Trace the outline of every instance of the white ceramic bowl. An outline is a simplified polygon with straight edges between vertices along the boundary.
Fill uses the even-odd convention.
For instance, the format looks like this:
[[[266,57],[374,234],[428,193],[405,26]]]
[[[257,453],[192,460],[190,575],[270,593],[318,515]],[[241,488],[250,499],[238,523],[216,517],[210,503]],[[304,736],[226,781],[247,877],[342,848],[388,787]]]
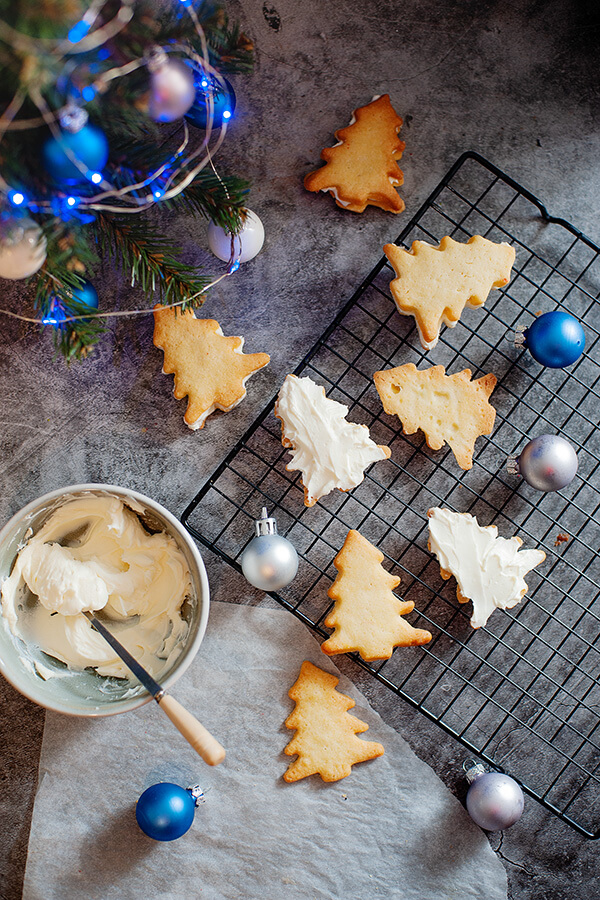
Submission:
[[[166,688],[170,688],[189,666],[198,651],[206,629],[209,609],[209,587],[204,565],[196,544],[182,525],[168,510],[144,495],[118,486],[99,484],[81,484],[52,491],[31,502],[12,517],[0,532],[0,583],[9,575],[18,551],[24,542],[26,533],[30,528],[35,533],[56,509],[68,501],[85,494],[114,496],[125,502],[129,500],[144,507],[144,515],[139,517],[153,530],[161,529],[173,538],[185,556],[191,575],[192,593],[184,605],[184,616],[189,623],[189,631],[182,651],[160,682]],[[51,710],[76,716],[103,716],[129,711],[149,701],[151,696],[133,679],[129,682],[101,677],[90,671],[77,672],[62,668],[60,676],[45,680],[38,675],[30,660],[38,654],[40,662],[47,668],[50,658],[35,648],[28,647],[25,655],[23,642],[12,634],[4,618],[0,614],[0,671],[16,689],[33,701]]]

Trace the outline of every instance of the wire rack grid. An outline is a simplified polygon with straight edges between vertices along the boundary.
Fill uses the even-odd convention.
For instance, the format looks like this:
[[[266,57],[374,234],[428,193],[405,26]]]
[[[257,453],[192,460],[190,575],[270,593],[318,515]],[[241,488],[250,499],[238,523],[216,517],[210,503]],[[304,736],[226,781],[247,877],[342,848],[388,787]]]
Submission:
[[[389,660],[368,664],[352,653],[357,662],[491,766],[510,773],[539,802],[588,838],[600,837],[600,560],[600,433],[597,428],[600,393],[600,349],[597,314],[600,285],[600,249],[570,224],[550,216],[537,198],[476,153],[466,153],[457,161],[396,241],[407,247],[417,238],[436,244],[445,234],[463,242],[474,234],[513,244],[517,253],[512,279],[505,289],[492,292],[482,310],[466,310],[456,328],[443,328],[438,346],[427,353],[420,346],[412,318],[398,315],[388,288],[394,273],[384,257],[367,277],[295,371],[324,385],[327,395],[349,406],[348,420],[368,425],[373,440],[391,447],[391,459],[371,466],[361,484],[349,493],[333,492],[313,507],[305,508],[300,473],[286,471],[288,458],[271,402],[183,512],[182,520],[193,536],[241,571],[240,558],[253,533],[253,522],[264,505],[277,517],[279,530],[295,544],[301,558],[297,579],[273,597],[323,637],[330,633],[322,624],[332,604],[326,593],[336,574],[333,561],[351,527],[357,529],[384,553],[386,568],[402,577],[398,593],[415,604],[410,623],[432,631],[433,641],[422,647],[397,649]],[[448,374],[468,367],[476,378],[491,371],[499,378],[491,400],[498,411],[492,436],[477,440],[473,469],[463,473],[448,448],[431,452],[421,435],[404,436],[397,418],[384,413],[372,379],[373,372],[407,362],[445,365]],[[527,598],[511,611],[495,611],[484,628],[474,630],[469,623],[471,605],[457,602],[454,580],[445,582],[428,547],[427,510],[438,505],[475,515],[481,525],[495,524],[503,537],[518,535],[526,546],[545,550],[546,561],[527,575]],[[536,313],[565,308],[583,322],[587,351],[569,370],[546,370],[513,344],[514,330],[531,323]],[[574,481],[560,492],[541,494],[507,471],[507,458],[516,455],[533,436],[561,432],[578,451],[579,469]]]

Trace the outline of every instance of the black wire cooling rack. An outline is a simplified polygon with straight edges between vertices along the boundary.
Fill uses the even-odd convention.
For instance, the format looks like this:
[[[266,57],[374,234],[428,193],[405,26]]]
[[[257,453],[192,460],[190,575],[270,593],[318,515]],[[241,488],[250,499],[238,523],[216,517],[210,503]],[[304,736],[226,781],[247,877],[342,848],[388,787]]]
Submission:
[[[415,603],[411,624],[431,630],[434,639],[425,647],[397,649],[388,661],[372,664],[356,661],[491,766],[509,772],[531,795],[586,837],[600,837],[600,560],[600,475],[598,298],[600,289],[600,249],[570,224],[550,216],[538,199],[480,156],[467,152],[457,161],[396,241],[408,248],[415,238],[437,243],[446,234],[462,241],[475,234],[511,243],[517,251],[513,277],[506,289],[491,292],[484,309],[466,310],[456,328],[443,328],[438,346],[427,353],[421,349],[412,318],[398,315],[388,289],[393,272],[384,257],[368,276],[296,370],[324,386],[328,395],[350,406],[348,420],[368,425],[375,442],[391,446],[391,459],[371,466],[362,484],[348,494],[335,491],[311,508],[304,507],[300,474],[286,471],[289,454],[281,445],[281,430],[270,403],[185,510],[181,519],[193,536],[241,571],[239,561],[263,505],[276,515],[280,531],[291,539],[301,555],[298,577],[274,598],[323,637],[329,633],[322,623],[331,605],[326,592],[336,574],[332,562],[350,528],[356,528],[386,554],[386,566],[402,579],[398,593]],[[403,436],[397,418],[384,414],[371,377],[374,371],[408,362],[445,365],[450,374],[468,366],[476,377],[491,371],[499,379],[491,400],[498,411],[493,435],[477,440],[473,469],[459,469],[450,450],[430,451],[421,436]],[[502,537],[520,536],[526,547],[543,547],[547,560],[527,576],[528,597],[510,612],[495,611],[485,628],[474,630],[469,623],[471,604],[457,603],[454,580],[443,582],[437,562],[427,550],[427,510],[436,505],[474,514],[482,525],[496,524]],[[517,326],[530,324],[536,314],[558,308],[568,310],[584,323],[586,353],[569,371],[544,369],[509,339]],[[577,448],[580,469],[573,483],[558,493],[540,494],[506,470],[506,457],[517,454],[529,439],[543,433],[563,433]]]

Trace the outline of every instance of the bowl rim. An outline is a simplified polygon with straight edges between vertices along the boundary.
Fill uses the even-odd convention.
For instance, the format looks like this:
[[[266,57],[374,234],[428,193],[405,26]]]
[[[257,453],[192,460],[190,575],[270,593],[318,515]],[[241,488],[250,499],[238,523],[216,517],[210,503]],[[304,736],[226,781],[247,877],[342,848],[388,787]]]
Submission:
[[[146,495],[135,490],[114,484],[90,482],[71,485],[55,489],[35,498],[15,512],[0,530],[0,546],[15,520],[23,518],[43,504],[48,503],[65,495],[87,491],[100,491],[116,494],[122,498],[130,498],[160,514],[186,543],[197,565],[202,595],[202,602],[197,630],[193,640],[186,648],[185,657],[177,669],[161,680],[161,686],[167,691],[186,671],[196,656],[205,634],[208,622],[210,599],[210,589],[205,566],[199,550],[191,535],[179,520],[164,506]],[[147,704],[153,697],[146,691],[132,698],[119,700],[112,704],[94,709],[68,707],[60,702],[43,702],[15,678],[0,655],[0,672],[9,683],[20,693],[39,706],[52,711],[80,718],[99,718],[133,710]]]

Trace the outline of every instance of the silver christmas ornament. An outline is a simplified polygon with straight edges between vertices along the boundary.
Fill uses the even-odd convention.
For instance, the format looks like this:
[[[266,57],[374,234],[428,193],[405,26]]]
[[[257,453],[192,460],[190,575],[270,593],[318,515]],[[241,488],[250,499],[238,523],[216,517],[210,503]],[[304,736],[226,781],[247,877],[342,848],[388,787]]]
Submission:
[[[183,117],[194,103],[196,91],[192,69],[184,64],[180,59],[170,59],[162,48],[156,46],[148,55],[146,59],[148,68],[151,74],[150,83],[150,95],[148,105],[148,113],[156,122],[171,122]]]
[[[292,581],[298,571],[298,555],[292,544],[285,538],[277,534],[277,526],[274,518],[268,517],[267,509],[263,507],[261,518],[255,521],[256,536],[249,543],[242,556],[241,563],[243,574],[252,586],[264,591],[275,591],[281,589]]]
[[[43,235],[40,226],[30,217],[12,218],[0,222],[0,277],[15,280],[24,279],[38,271],[46,261],[46,239]]]
[[[564,438],[558,435],[545,434],[535,438],[528,443],[517,458],[508,458],[508,470],[510,474],[520,474],[528,484],[537,490],[547,492],[555,491],[567,486],[575,477],[578,467],[578,460],[576,452],[570,443]]]
[[[235,236],[211,222],[208,228],[208,241],[211,252],[218,258],[226,262],[232,258],[232,236],[233,238],[233,261],[245,262],[253,258],[259,253],[263,246],[265,234],[263,225],[259,217],[252,210],[245,209],[241,231]]]
[[[497,772],[487,772],[483,765],[470,762],[465,764],[466,777],[470,785],[467,793],[466,804],[469,815],[483,829],[489,831],[504,830],[517,822],[523,813],[524,803],[523,793],[518,783],[508,775]]]

